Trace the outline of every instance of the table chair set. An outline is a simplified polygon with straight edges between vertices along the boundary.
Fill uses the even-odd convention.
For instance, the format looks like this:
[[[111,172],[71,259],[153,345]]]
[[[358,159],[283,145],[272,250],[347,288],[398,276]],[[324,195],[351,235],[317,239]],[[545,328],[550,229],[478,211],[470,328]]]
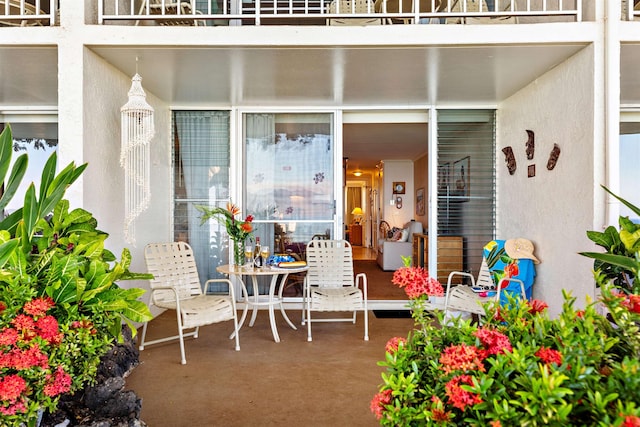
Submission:
[[[200,282],[192,249],[187,243],[179,242],[149,244],[145,247],[144,254],[148,272],[155,276],[150,282],[149,305],[176,311],[178,335],[151,340],[146,339],[148,322],[144,324],[140,339],[139,348],[178,339],[180,344],[181,363],[186,364],[184,337],[198,338],[199,327],[232,319],[233,327],[229,339],[235,339],[235,349],[240,351],[239,334],[250,309],[252,312],[249,327],[253,326],[260,306],[268,309],[271,328],[274,341],[280,342],[275,319],[275,309],[279,308],[281,315],[292,329],[297,329],[287,315],[283,305],[282,293],[289,274],[305,273],[302,324],[307,326],[307,339],[311,342],[311,324],[318,322],[356,322],[356,313],[361,310],[364,314],[364,339],[368,341],[367,281],[364,272],[354,276],[352,251],[351,245],[345,240],[313,239],[306,245],[306,264],[298,264],[251,268],[228,265],[218,266],[217,271],[229,277],[234,276],[241,286],[240,300],[244,305],[242,316],[238,322],[235,292],[233,284],[229,279],[210,279],[203,284],[206,291],[211,283],[227,284],[228,293],[222,295],[205,293]],[[257,277],[270,277],[270,286],[267,294],[259,294]],[[316,312],[342,312],[350,312],[353,316],[329,318],[315,316]],[[245,281],[248,276],[253,293],[249,293]]]

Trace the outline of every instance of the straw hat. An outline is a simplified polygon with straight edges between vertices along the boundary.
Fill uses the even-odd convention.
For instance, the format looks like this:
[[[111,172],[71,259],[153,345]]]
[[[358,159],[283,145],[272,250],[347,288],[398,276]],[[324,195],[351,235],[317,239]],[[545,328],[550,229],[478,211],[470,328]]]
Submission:
[[[529,240],[522,238],[518,238],[516,239],[510,239],[505,241],[504,247],[506,252],[508,256],[514,259],[531,259],[535,264],[539,264],[540,262],[533,253],[534,251],[534,247],[533,243]]]

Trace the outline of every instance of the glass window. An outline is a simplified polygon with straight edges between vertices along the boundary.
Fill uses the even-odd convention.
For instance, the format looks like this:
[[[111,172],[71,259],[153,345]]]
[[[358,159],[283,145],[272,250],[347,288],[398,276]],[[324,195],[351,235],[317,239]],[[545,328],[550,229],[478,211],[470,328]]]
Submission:
[[[482,261],[484,245],[495,238],[495,112],[491,110],[440,110],[438,114],[438,168],[437,172],[438,188],[438,278],[445,284],[450,271],[470,271],[476,277]]]
[[[229,243],[225,228],[215,221],[210,221],[206,224],[201,225],[200,212],[195,209],[194,205],[220,206],[224,207],[229,199],[230,159],[230,113],[226,111],[174,111],[173,116],[173,132],[174,138],[173,151],[174,189],[174,240],[188,242],[193,249],[201,282],[221,275],[215,271],[217,266],[229,263]]]
[[[640,162],[640,123],[636,122],[627,122],[621,124],[619,153],[620,163],[619,171],[620,173],[620,196],[636,206],[640,206],[640,188],[638,184],[640,181],[640,168],[637,167]],[[635,222],[640,224],[640,219],[627,207],[621,204],[620,207],[620,216],[627,216]]]
[[[5,214],[9,214],[24,205],[24,196],[28,187],[33,182],[38,189],[42,171],[51,154],[57,150],[58,142],[58,127],[56,123],[19,122],[17,123],[11,123],[11,127],[13,140],[13,146],[12,163],[23,153],[27,154],[29,160],[27,170],[19,188],[5,210]]]
[[[334,226],[335,201],[334,186],[334,170],[333,113],[264,114],[252,113],[244,115],[245,155],[245,170],[244,205],[248,212],[255,216],[256,236],[260,238],[262,244],[272,248],[272,253],[283,254],[287,253],[303,259],[305,244],[315,236],[330,237]]]

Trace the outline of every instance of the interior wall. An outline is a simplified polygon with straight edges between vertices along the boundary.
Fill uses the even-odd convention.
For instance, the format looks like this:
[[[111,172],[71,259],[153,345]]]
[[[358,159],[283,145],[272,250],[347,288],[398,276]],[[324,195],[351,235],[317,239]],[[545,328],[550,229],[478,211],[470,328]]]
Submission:
[[[391,227],[401,227],[415,217],[415,205],[414,201],[415,193],[415,189],[413,181],[414,173],[414,166],[412,160],[383,160],[384,164],[384,186],[382,202],[384,209],[384,213],[383,218],[389,223]],[[394,197],[392,188],[393,182],[405,182],[405,193],[400,195],[403,201],[401,209],[397,209],[395,205],[390,205],[390,200]]]
[[[524,88],[499,105],[497,116],[497,214],[497,238],[502,239],[524,237],[534,242],[536,255],[542,262],[536,266],[537,275],[533,288],[533,297],[548,302],[551,316],[559,313],[563,302],[562,289],[569,290],[577,299],[577,305],[584,305],[586,295],[595,293],[591,260],[577,254],[581,251],[591,250],[592,246],[586,236],[586,231],[592,229],[594,214],[594,167],[596,147],[595,137],[597,126],[595,119],[594,50],[592,46],[581,51]],[[512,176],[508,173],[502,149],[510,145],[515,155],[516,171]],[[527,128],[535,132],[535,151],[533,160],[527,160],[526,152]],[[546,166],[555,143],[562,149],[554,170],[549,171]],[[527,167],[535,164],[535,177],[528,178]]]
[[[88,53],[84,62],[84,112],[85,128],[84,145],[85,161],[89,164],[84,174],[84,208],[93,213],[99,224],[99,228],[110,234],[105,245],[119,258],[123,248],[128,247],[132,256],[131,271],[142,272],[146,271],[143,255],[144,246],[149,242],[164,241],[172,241],[171,223],[171,163],[169,141],[170,116],[168,106],[147,92],[147,102],[155,109],[155,135],[151,143],[151,198],[150,207],[139,216],[136,225],[136,245],[125,243],[124,236],[124,172],[119,163],[121,141],[120,136],[120,109],[128,100],[127,94],[131,86],[131,76],[126,76],[93,53]],[[147,282],[122,282],[122,286],[148,287]],[[145,66],[139,72],[143,78],[142,83],[144,88]]]
[[[423,197],[424,209],[424,215],[419,215],[418,212],[417,205],[414,208],[414,220],[421,222],[424,230],[428,230],[428,210],[427,205],[428,183],[428,155],[425,155],[414,161],[414,176],[413,180],[415,189],[416,199],[415,198],[417,204],[417,190],[419,189],[423,189],[424,199]]]

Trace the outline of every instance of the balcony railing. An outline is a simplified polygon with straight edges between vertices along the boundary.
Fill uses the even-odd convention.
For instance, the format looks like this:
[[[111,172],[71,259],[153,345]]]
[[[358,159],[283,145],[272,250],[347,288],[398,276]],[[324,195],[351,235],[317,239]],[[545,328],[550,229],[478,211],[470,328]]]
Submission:
[[[582,0],[144,0],[140,3],[132,0],[98,0],[98,24],[128,21],[129,25],[257,25],[348,25],[448,23],[516,23],[520,20],[543,22],[567,21],[578,22],[582,20]]]
[[[52,26],[56,24],[56,12],[58,9],[58,0],[0,0],[0,26]]]

